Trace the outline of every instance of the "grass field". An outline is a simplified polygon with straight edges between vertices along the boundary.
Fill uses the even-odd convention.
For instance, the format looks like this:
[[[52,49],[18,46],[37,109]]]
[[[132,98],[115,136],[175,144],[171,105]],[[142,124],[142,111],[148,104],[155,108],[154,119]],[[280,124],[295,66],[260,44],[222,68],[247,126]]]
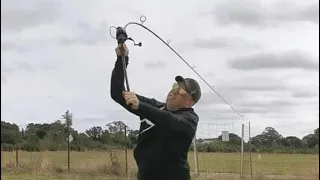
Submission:
[[[71,171],[67,173],[67,152],[23,152],[19,151],[19,168],[16,168],[15,153],[11,152],[2,152],[1,157],[2,170],[1,179],[37,180],[72,179],[70,180],[83,179],[134,179],[136,172],[136,166],[132,155],[132,151],[128,152],[128,178],[124,176],[125,169],[124,152],[119,151],[112,153],[113,157],[113,167],[109,152],[71,152]],[[254,179],[319,179],[319,155],[288,155],[262,154],[260,159],[256,153],[252,155]],[[239,179],[240,165],[240,154],[214,153],[198,153],[200,175],[194,175],[192,179]],[[249,155],[245,155],[244,160],[244,174],[250,174]],[[193,153],[189,153],[189,158],[191,169],[194,169]]]

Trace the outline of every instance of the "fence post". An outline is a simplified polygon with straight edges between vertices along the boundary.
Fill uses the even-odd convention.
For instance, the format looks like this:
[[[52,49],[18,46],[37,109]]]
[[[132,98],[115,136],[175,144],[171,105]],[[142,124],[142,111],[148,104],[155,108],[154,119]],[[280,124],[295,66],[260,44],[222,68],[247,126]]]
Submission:
[[[250,165],[250,176],[252,180],[253,177],[253,173],[252,158],[252,153],[251,138],[251,125],[249,120],[249,154],[250,158],[249,156],[250,160],[250,163],[249,161]]]
[[[4,165],[4,152],[3,154],[4,149],[2,145],[1,148],[1,170]]]
[[[67,121],[67,126],[68,130],[66,131],[68,131],[67,144],[67,155],[68,167],[68,171],[70,171],[70,125],[68,119]]]
[[[196,144],[196,134],[194,137],[194,144],[193,142],[194,148],[193,147],[194,151],[194,155],[195,169],[195,173],[198,174],[199,174],[199,173],[198,158]]]
[[[15,152],[16,160],[16,167],[19,167],[19,160],[18,147],[16,147],[16,154]]]
[[[127,152],[127,127],[125,124],[124,128],[124,132],[125,144],[125,171],[127,177],[128,174],[128,167]]]
[[[240,178],[244,177],[243,176],[243,167],[244,153],[244,124],[242,124],[241,133],[241,153],[240,168]]]

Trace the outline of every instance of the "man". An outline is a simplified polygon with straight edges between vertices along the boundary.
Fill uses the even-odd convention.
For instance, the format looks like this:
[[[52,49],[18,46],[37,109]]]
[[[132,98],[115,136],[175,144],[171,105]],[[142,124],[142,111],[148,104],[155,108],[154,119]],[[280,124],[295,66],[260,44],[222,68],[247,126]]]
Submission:
[[[124,51],[120,51],[120,45],[116,49],[117,59],[111,77],[111,98],[130,112],[140,117],[140,127],[137,145],[134,151],[134,155],[138,168],[138,180],[190,180],[190,171],[187,157],[190,145],[195,134],[199,118],[192,108],[193,105],[198,102],[201,96],[201,92],[199,84],[195,80],[178,76],[175,79],[176,81],[168,95],[165,103],[138,95],[133,92],[124,92],[124,75],[121,56],[124,52],[127,66],[129,59],[128,57],[129,51],[125,44],[123,44]]]

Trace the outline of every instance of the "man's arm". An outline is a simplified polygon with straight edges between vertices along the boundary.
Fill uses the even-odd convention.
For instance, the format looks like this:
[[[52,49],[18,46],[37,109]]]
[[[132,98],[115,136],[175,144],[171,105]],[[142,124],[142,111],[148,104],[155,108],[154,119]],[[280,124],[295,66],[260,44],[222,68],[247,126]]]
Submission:
[[[116,61],[115,66],[112,72],[111,79],[110,93],[113,100],[115,101],[129,111],[134,114],[140,116],[139,110],[134,110],[127,106],[124,98],[122,93],[125,89],[124,88],[124,75],[122,63],[122,57],[120,56],[118,56]],[[159,107],[163,106],[164,104],[152,98],[152,99],[137,95],[138,98],[140,102],[143,102],[148,104],[152,106]],[[125,58],[126,63],[126,67],[127,67],[129,59],[127,55]]]
[[[198,121],[198,117],[196,114],[192,114],[188,112],[183,112],[175,114],[169,111],[163,110],[161,110],[143,102],[139,102],[139,107],[138,109],[140,113],[144,115],[144,117],[151,121],[152,122],[156,125],[160,125],[165,126],[172,129],[173,130],[186,133],[191,136],[194,136],[196,129]]]

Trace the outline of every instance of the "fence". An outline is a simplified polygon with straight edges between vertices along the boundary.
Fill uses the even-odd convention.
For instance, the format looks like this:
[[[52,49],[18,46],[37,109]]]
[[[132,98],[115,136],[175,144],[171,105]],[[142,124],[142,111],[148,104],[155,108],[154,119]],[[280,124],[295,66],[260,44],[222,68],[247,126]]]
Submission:
[[[208,123],[199,125],[198,131],[192,146],[189,159],[190,164],[193,171],[198,174],[210,174],[210,177],[216,175],[226,175],[234,177],[264,179],[319,179],[319,154],[287,154],[265,153],[261,154],[258,152],[253,153],[250,151],[254,148],[251,144],[251,127],[250,122],[241,124],[229,123],[216,124]],[[239,140],[240,143],[234,143],[235,137]],[[224,137],[225,134],[229,134],[229,138]]]
[[[188,158],[195,173],[200,173],[204,172],[209,173],[223,173],[238,174],[241,176],[252,175],[252,163],[249,140],[250,138],[250,123],[245,125],[240,123],[203,123],[199,125],[197,132],[196,138],[193,142],[193,146],[191,149],[193,155]]]
[[[73,138],[70,134],[63,143],[63,147],[61,143],[57,151],[47,151],[50,147],[50,139],[44,140],[48,142],[39,141],[39,145],[41,148],[36,151],[20,151],[18,145],[9,148],[5,152],[1,146],[1,168],[20,168],[33,171],[48,170],[66,171],[75,170],[80,172],[99,171],[106,173],[118,175],[120,174],[125,175],[129,175],[129,166],[132,167],[130,173],[135,173],[135,166],[132,153],[128,155],[128,149],[127,136],[128,134],[126,125],[124,125],[118,133],[113,136],[118,135],[117,139],[119,142],[115,145],[105,146],[90,150],[77,148],[70,146]]]
[[[18,168],[22,170],[34,172],[45,172],[49,171],[58,172],[63,172],[68,171],[75,172],[80,174],[89,173],[87,174],[98,173],[96,174],[103,173],[114,175],[128,175],[136,173],[136,169],[135,162],[133,158],[132,151],[129,150],[127,157],[125,151],[125,147],[117,147],[117,148],[101,150],[81,151],[70,151],[70,163],[68,163],[68,151],[50,151],[30,152],[18,150],[10,151],[1,151],[1,168],[12,169]]]

